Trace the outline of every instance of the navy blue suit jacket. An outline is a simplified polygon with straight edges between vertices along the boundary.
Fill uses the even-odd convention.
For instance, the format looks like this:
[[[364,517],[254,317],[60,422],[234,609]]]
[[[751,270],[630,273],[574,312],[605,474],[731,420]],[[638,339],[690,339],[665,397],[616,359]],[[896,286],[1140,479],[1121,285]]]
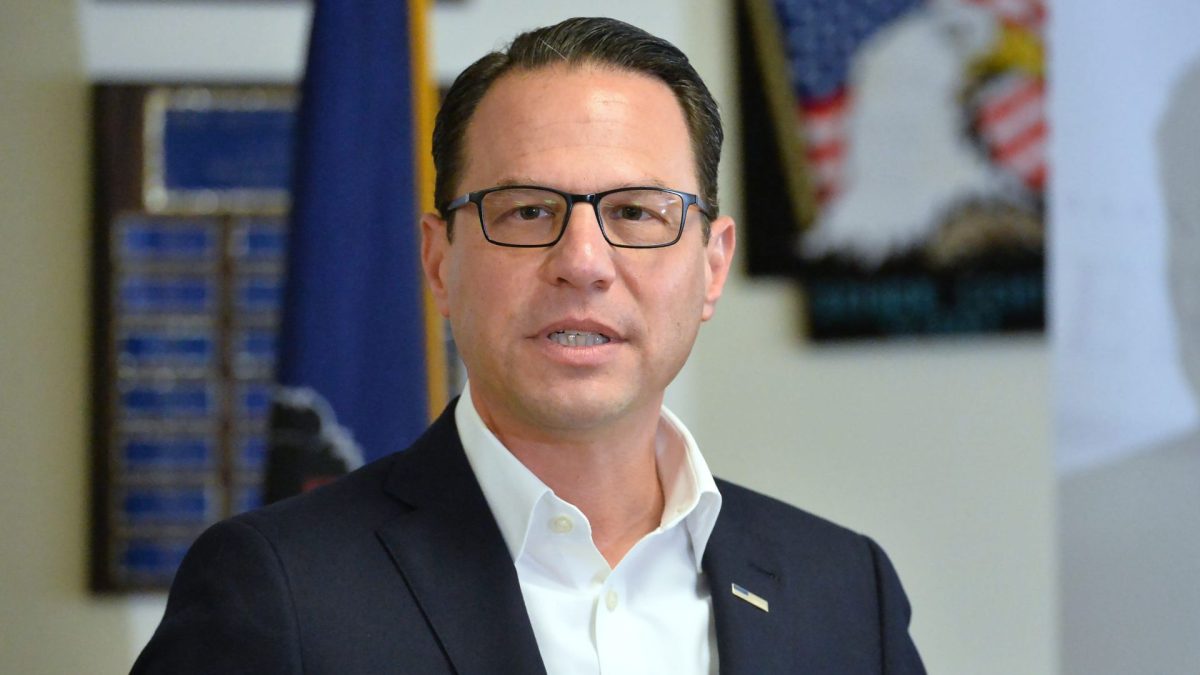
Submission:
[[[133,673],[379,673],[484,675],[545,673],[509,553],[466,459],[456,429],[452,404],[411,448],[373,463],[316,491],[216,524],[196,541],[175,577],[163,621],[133,667]],[[720,671],[724,675],[921,673],[925,672],[908,632],[910,608],[894,570],[883,551],[871,540],[787,505],[720,480],[723,505],[702,563],[713,600]],[[769,601],[767,613],[731,594],[735,583]]]

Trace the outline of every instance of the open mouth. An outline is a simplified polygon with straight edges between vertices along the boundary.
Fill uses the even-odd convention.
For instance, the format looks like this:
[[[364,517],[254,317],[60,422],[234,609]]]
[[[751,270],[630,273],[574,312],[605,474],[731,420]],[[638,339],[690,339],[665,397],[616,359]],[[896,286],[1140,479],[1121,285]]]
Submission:
[[[584,331],[560,330],[549,333],[547,337],[558,344],[569,347],[584,347],[601,345],[610,342],[610,338],[600,333]]]

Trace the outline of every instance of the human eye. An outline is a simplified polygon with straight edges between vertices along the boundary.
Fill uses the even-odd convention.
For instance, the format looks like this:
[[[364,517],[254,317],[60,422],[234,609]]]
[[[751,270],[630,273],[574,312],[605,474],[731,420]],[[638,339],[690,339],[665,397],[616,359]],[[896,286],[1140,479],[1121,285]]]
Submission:
[[[670,209],[663,199],[652,193],[645,191],[632,191],[628,193],[614,193],[607,198],[603,212],[604,219],[610,224],[651,225],[668,222]]]
[[[563,208],[562,199],[553,193],[532,189],[512,189],[499,191],[489,194],[485,201],[485,216],[489,222],[498,226],[526,227],[537,224],[554,222]]]
[[[562,223],[567,203],[559,194],[544,189],[515,187],[496,190],[487,194],[482,201],[485,234],[495,243],[518,245],[544,245],[555,240]]]
[[[639,221],[655,217],[649,211],[640,205],[632,204],[626,204],[620,206],[615,209],[614,217],[627,221]]]
[[[634,246],[656,246],[669,243],[677,238],[682,217],[682,199],[672,192],[655,189],[627,189],[607,194],[601,202],[601,213],[609,240],[616,244]]]
[[[553,217],[553,213],[547,206],[539,204],[524,204],[514,206],[509,217],[521,221],[532,221],[548,217]]]

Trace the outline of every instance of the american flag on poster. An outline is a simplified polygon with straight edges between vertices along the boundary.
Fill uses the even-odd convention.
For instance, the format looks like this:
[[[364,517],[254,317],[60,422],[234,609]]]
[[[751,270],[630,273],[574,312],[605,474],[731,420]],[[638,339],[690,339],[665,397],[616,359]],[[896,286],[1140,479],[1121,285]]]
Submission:
[[[843,179],[844,161],[848,142],[847,121],[852,105],[849,77],[852,58],[861,45],[880,28],[919,4],[922,0],[883,0],[866,2],[854,0],[774,0],[783,35],[783,43],[791,68],[792,87],[797,96],[798,123],[803,131],[807,158],[819,204],[826,203],[839,192]]]
[[[1045,87],[1043,79],[1020,73],[1007,73],[984,85],[977,95],[977,127],[992,159],[996,164],[1016,175],[1032,190],[1042,192],[1047,176],[1046,152],[1047,126],[1045,115]]]
[[[988,162],[1015,178],[1030,191],[1041,193],[1046,179],[1046,149],[1045,86],[1041,56],[1046,11],[1042,0],[775,0],[774,5],[779,22],[797,104],[796,113],[818,206],[824,209],[842,195],[854,178],[847,166],[855,139],[852,124],[859,99],[853,75],[856,58],[881,31],[913,12],[923,12],[945,32],[955,33],[948,38],[960,50],[962,86],[955,97],[961,102],[962,129]],[[977,35],[981,15],[991,24],[987,39]]]

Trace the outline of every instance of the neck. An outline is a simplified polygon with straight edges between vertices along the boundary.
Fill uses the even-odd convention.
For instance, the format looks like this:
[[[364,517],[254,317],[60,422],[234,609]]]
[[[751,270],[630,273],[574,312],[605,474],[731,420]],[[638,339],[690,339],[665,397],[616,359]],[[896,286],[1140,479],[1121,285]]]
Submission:
[[[659,428],[659,413],[656,408],[653,413],[599,433],[590,433],[576,437],[527,433],[506,425],[498,425],[488,416],[482,416],[484,422],[507,449],[559,497],[578,508],[588,518],[594,543],[611,567],[615,566],[640,539],[660,525],[664,506],[664,496],[657,466],[657,447]]]

